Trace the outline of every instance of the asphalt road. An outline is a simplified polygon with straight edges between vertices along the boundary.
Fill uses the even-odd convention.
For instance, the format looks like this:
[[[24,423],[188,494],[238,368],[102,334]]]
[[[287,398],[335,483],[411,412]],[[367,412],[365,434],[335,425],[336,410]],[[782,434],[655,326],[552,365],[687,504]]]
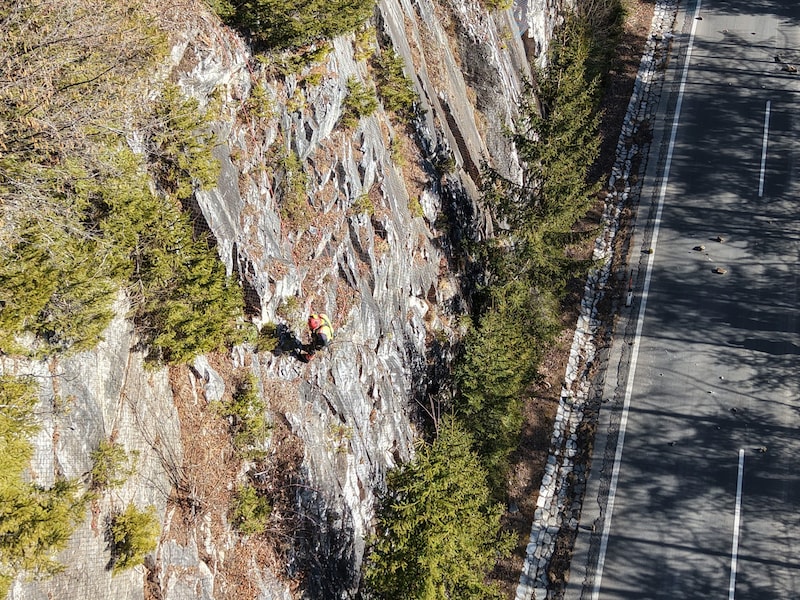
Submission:
[[[681,53],[673,61],[675,88],[665,104],[662,144],[651,153],[651,180],[644,183],[652,200],[639,269],[627,336],[616,335],[620,368],[607,409],[616,412],[595,451],[579,541],[591,549],[578,551],[571,572],[568,598],[665,600],[727,598],[762,600],[800,598],[800,340],[798,329],[798,270],[800,266],[800,74],[785,70],[784,63],[800,67],[800,3],[793,0],[699,0],[689,0],[677,25],[684,28]],[[643,229],[648,207],[640,206],[638,227]]]

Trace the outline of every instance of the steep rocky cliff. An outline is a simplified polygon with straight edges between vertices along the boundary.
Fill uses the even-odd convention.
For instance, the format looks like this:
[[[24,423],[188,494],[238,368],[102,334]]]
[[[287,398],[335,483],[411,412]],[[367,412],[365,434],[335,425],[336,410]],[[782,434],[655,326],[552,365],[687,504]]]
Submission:
[[[375,507],[387,470],[413,455],[416,414],[433,408],[469,299],[456,248],[465,239],[485,234],[477,203],[481,165],[486,162],[514,178],[518,166],[504,130],[512,124],[523,79],[530,76],[529,57],[541,56],[559,12],[556,0],[532,0],[507,11],[488,13],[477,0],[382,0],[376,8],[373,35],[336,38],[322,58],[292,69],[277,68],[287,56],[259,57],[200,2],[176,2],[162,10],[162,23],[171,33],[170,77],[186,95],[221,106],[215,154],[223,166],[217,187],[196,193],[196,212],[214,236],[221,260],[245,287],[249,314],[256,325],[277,325],[281,341],[272,352],[259,352],[253,343],[238,345],[230,356],[200,357],[191,368],[146,369],[131,326],[126,320],[127,300],[120,296],[116,318],[97,349],[60,360],[36,361],[1,359],[2,372],[35,375],[41,384],[40,421],[32,477],[46,486],[57,474],[81,478],[91,467],[89,454],[99,441],[112,435],[129,451],[138,451],[137,470],[122,487],[93,501],[86,520],[59,559],[67,566],[61,574],[41,581],[16,580],[9,596],[14,599],[65,598],[350,598],[356,594]],[[230,396],[243,373],[254,373],[272,424],[266,468],[254,473],[255,463],[234,464],[209,404]],[[419,98],[413,120],[379,109],[350,128],[341,122],[350,78],[371,84],[373,69],[367,57],[391,46],[402,59]],[[156,506],[164,529],[156,552],[138,569],[111,576],[105,524],[111,513],[129,502]],[[226,501],[244,477],[275,488],[270,541],[242,539],[230,526]],[[304,334],[305,318],[312,310],[324,311],[334,319],[337,335],[331,348],[306,365],[288,350]],[[294,154],[299,160],[307,198],[299,213],[282,210],[294,173],[286,164]]]

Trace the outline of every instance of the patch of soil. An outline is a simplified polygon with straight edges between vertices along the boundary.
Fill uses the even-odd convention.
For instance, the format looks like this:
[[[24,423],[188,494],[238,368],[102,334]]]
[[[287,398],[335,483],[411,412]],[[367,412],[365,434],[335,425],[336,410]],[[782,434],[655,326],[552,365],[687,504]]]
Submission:
[[[508,598],[514,598],[524,560],[544,469],[549,453],[550,440],[583,291],[583,282],[576,282],[570,287],[562,322],[565,329],[547,353],[540,369],[540,379],[531,391],[524,408],[524,423],[519,447],[513,458],[508,490],[508,507],[503,520],[504,528],[515,535],[518,543],[511,557],[498,564],[490,579],[498,582]],[[607,82],[602,103],[601,154],[590,177],[594,180],[607,180],[615,159],[616,146],[632,92],[640,61],[650,28],[654,7],[652,0],[631,0],[628,5],[624,31],[617,49],[618,61]],[[560,537],[549,573],[551,581],[559,587],[565,582],[571,556],[571,542]],[[602,203],[598,202],[578,227],[577,231],[589,231],[601,225]],[[591,236],[585,242],[569,249],[574,258],[587,258],[591,256],[594,240]],[[578,436],[585,446],[582,456],[588,461],[590,446],[594,438],[591,428]],[[624,230],[617,237],[624,236]]]

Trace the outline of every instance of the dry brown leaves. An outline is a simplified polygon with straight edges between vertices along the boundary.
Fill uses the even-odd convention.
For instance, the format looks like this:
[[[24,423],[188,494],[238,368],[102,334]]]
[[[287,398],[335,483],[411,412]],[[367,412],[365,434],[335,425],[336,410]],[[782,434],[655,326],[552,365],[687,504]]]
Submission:
[[[244,539],[231,530],[228,520],[228,513],[244,464],[233,448],[227,421],[216,412],[193,383],[190,367],[171,367],[170,380],[181,425],[181,438],[184,454],[180,471],[183,476],[170,497],[170,508],[176,509],[168,536],[179,544],[186,545],[196,539],[201,558],[215,573],[215,595],[222,600],[240,600],[258,597],[259,569],[266,568],[277,574],[285,572],[286,556],[296,519],[294,512],[295,484],[303,457],[303,445],[281,415],[296,405],[296,388],[284,381],[263,381],[263,389],[271,409],[276,415],[268,457],[252,466],[249,477],[251,482],[270,499],[273,507],[273,516],[267,531]],[[223,402],[230,399],[230,394],[248,370],[234,368],[227,356],[209,356],[210,365],[225,380],[226,390]],[[209,536],[213,550],[211,554],[204,550]],[[289,582],[290,587],[296,587],[298,582]]]

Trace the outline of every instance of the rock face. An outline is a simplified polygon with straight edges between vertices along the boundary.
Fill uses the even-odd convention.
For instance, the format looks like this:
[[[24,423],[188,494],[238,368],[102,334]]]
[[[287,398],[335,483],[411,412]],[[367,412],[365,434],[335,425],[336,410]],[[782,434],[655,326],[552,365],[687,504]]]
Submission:
[[[117,315],[105,334],[105,339],[95,350],[59,360],[33,362],[2,358],[2,372],[33,376],[40,385],[41,404],[36,412],[42,429],[34,441],[35,452],[30,473],[32,480],[49,488],[56,477],[83,478],[93,467],[90,455],[101,440],[114,436],[132,453],[138,453],[135,474],[111,494],[93,501],[85,521],[74,534],[67,549],[57,557],[66,569],[55,577],[32,582],[16,580],[9,595],[9,599],[92,598],[142,599],[144,584],[141,571],[126,571],[112,578],[109,569],[109,541],[105,535],[107,518],[132,502],[140,506],[154,505],[162,518],[173,481],[168,465],[180,464],[179,424],[166,371],[145,371],[141,354],[132,352],[132,328],[124,318],[128,307],[122,298],[117,305]]]
[[[350,129],[340,123],[349,78],[370,82],[370,68],[353,36],[335,39],[325,59],[285,75],[255,59],[242,39],[221,25],[199,2],[190,18],[178,19],[172,54],[172,76],[185,92],[207,106],[212,97],[223,100],[216,154],[223,166],[217,188],[197,192],[196,201],[228,270],[241,278],[254,323],[282,325],[285,338],[304,338],[305,317],[313,310],[330,314],[337,330],[333,346],[307,365],[285,352],[257,353],[250,344],[234,348],[231,364],[255,373],[271,410],[271,419],[284,421],[302,445],[302,482],[295,493],[296,509],[308,526],[295,533],[283,572],[253,565],[261,598],[354,598],[377,500],[388,470],[413,455],[415,416],[439,390],[439,381],[460,334],[456,318],[469,307],[455,248],[464,238],[484,235],[477,203],[481,167],[485,162],[513,178],[519,167],[503,130],[512,125],[523,80],[530,76],[525,46],[541,56],[559,12],[555,0],[534,0],[490,15],[477,1],[382,0],[375,11],[375,37],[366,45],[369,53],[392,45],[419,93],[418,118],[406,123],[380,108]],[[219,597],[216,564],[233,544],[233,532],[224,543],[208,534],[177,535],[168,500],[182,466],[181,426],[167,370],[146,371],[124,317],[116,318],[100,348],[59,362],[2,361],[2,372],[33,373],[42,381],[42,432],[37,439],[33,477],[47,485],[56,473],[79,477],[91,468],[89,452],[113,432],[127,449],[140,451],[137,475],[96,505],[62,557],[69,567],[51,580],[14,583],[12,599],[161,597],[165,600]],[[146,568],[111,577],[102,520],[129,502],[155,505],[165,525],[162,540]],[[198,402],[221,399],[227,382],[203,357],[192,366],[192,389]],[[307,205],[291,214],[286,211],[287,192],[299,176],[286,166],[294,154],[302,166]],[[278,407],[267,392],[277,386],[294,399]],[[287,584],[287,575],[302,580],[301,588]]]

